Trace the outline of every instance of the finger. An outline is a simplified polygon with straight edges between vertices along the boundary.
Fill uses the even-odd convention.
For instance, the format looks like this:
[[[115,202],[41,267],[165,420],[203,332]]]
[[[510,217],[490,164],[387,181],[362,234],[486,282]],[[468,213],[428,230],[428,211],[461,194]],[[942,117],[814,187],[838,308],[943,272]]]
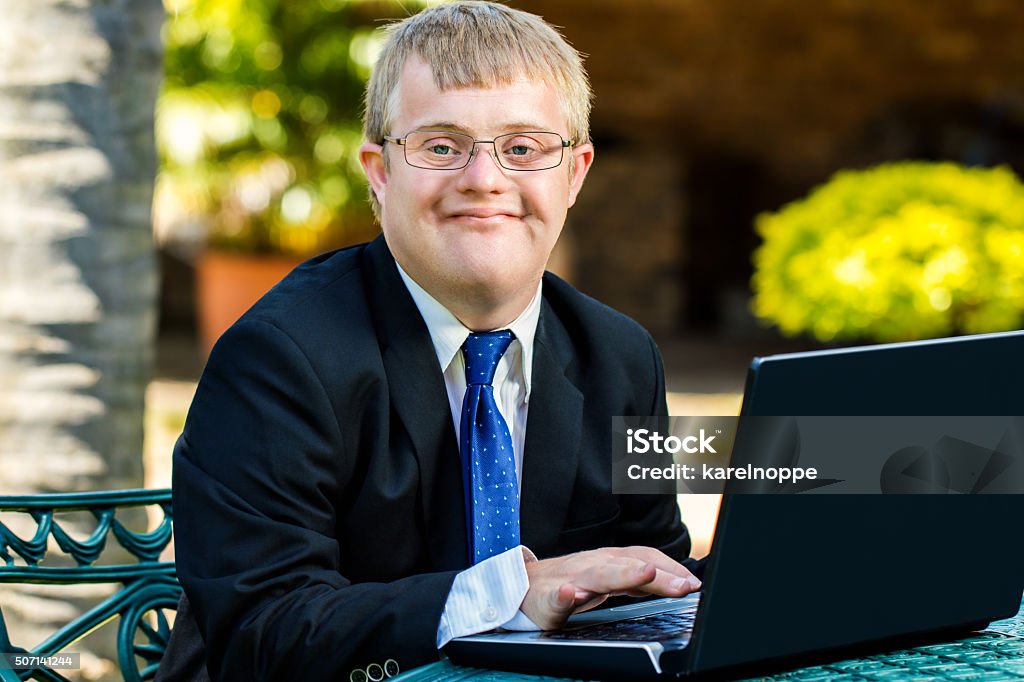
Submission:
[[[568,615],[573,609],[576,602],[576,588],[572,585],[567,583],[561,585],[551,593],[551,607],[554,612],[563,616]]]
[[[598,594],[588,591],[575,588],[574,603],[577,605],[599,596]]]
[[[637,590],[645,593],[669,597],[680,597],[695,591],[699,589],[701,585],[700,581],[692,575],[685,577],[675,575],[658,569],[653,579],[647,583],[636,586]]]
[[[576,606],[576,607],[573,611],[574,614],[584,612],[594,608],[600,605],[606,601],[609,595],[599,595],[595,597]]]
[[[632,560],[621,560],[613,562],[602,562],[588,567],[577,575],[573,582],[577,591],[598,594],[609,594],[638,588],[654,580],[657,574],[657,570],[653,564]]]
[[[620,556],[627,557],[654,564],[657,569],[679,577],[688,578],[693,575],[685,566],[655,548],[643,546],[632,546],[620,549]],[[699,588],[699,580],[697,584]]]

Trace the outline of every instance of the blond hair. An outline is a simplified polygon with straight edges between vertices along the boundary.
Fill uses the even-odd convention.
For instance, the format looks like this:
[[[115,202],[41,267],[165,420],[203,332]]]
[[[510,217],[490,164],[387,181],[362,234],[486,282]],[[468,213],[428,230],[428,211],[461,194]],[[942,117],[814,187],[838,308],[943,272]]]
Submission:
[[[505,85],[523,77],[550,83],[558,92],[571,140],[576,144],[589,142],[589,119],[593,96],[580,54],[550,25],[538,16],[497,3],[472,0],[462,0],[432,7],[387,27],[387,38],[369,81],[365,97],[364,134],[366,141],[382,144],[384,135],[395,133],[389,129],[397,103],[399,78],[409,57],[415,55],[430,67],[435,85],[441,90]],[[371,200],[376,214],[379,207],[371,188]]]

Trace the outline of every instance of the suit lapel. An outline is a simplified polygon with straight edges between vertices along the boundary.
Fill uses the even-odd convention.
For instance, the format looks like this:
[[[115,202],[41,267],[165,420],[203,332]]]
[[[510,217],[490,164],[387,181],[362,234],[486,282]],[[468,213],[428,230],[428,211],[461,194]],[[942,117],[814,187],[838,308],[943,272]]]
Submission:
[[[382,357],[388,382],[393,415],[399,419],[407,432],[419,464],[421,481],[421,506],[427,543],[433,566],[438,570],[460,569],[466,567],[468,552],[461,464],[443,377],[427,328],[400,276],[383,237],[379,237],[366,248],[367,289],[381,345]],[[392,440],[396,437],[392,426]]]
[[[523,464],[521,511],[521,540],[541,557],[549,555],[554,551],[566,515],[577,470],[583,405],[583,395],[572,381],[566,376],[574,357],[570,339],[548,303],[544,300],[535,341],[532,389],[528,412]]]

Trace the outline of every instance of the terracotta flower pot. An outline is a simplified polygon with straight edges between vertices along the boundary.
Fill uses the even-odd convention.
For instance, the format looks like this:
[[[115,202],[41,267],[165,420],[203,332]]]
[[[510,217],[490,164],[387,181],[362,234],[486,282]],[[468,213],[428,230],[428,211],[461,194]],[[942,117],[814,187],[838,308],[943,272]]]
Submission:
[[[196,280],[197,312],[201,349],[206,357],[221,334],[264,294],[303,260],[289,257],[230,253],[207,250],[199,259],[196,269]]]

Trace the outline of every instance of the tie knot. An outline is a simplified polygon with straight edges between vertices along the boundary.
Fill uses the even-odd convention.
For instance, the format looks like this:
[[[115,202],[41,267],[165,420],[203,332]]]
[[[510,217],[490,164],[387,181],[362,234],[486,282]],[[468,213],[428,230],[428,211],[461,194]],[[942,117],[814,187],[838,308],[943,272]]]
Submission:
[[[470,333],[462,347],[466,368],[466,375],[467,385],[488,385],[492,383],[498,362],[516,336],[508,329],[483,333]]]

